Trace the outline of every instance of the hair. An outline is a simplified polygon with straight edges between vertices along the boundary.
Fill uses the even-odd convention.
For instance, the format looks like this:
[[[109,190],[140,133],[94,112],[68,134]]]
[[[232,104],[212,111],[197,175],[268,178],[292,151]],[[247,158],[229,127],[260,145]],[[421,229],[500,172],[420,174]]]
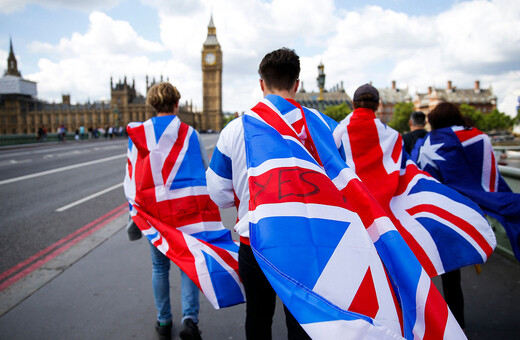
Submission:
[[[425,126],[426,121],[426,117],[424,113],[421,111],[416,111],[411,114],[410,119],[413,126]]]
[[[428,115],[428,120],[432,129],[433,130],[453,126],[467,126],[466,122],[459,109],[455,104],[447,102],[442,102],[435,107]]]
[[[285,90],[290,90],[299,78],[300,70],[300,62],[299,57],[294,50],[285,47],[266,54],[260,63],[258,72],[268,89]]]
[[[150,105],[159,113],[173,113],[175,107],[178,103],[181,97],[180,93],[174,86],[167,82],[162,82],[152,86],[148,91],[146,103]]]
[[[363,108],[369,109],[375,112],[378,109],[379,103],[376,99],[374,95],[370,93],[365,93],[361,95],[360,95],[358,99],[359,100],[353,101],[353,105],[354,109]]]

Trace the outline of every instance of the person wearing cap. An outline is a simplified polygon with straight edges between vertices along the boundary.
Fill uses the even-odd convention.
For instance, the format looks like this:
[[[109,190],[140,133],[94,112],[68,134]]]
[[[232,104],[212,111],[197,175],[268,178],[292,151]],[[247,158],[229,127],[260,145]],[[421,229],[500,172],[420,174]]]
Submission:
[[[426,118],[425,114],[421,111],[416,111],[411,114],[409,122],[410,132],[405,134],[402,136],[405,150],[410,154],[414,147],[417,140],[424,137],[427,133],[426,129],[425,131]]]
[[[436,199],[430,194],[434,191],[410,184],[414,182],[414,174],[420,171],[407,153],[403,149],[405,144],[399,133],[382,122],[375,116],[379,103],[379,91],[370,84],[364,84],[355,91],[353,98],[354,111],[339,123],[333,134],[337,145],[342,144],[347,165],[355,172],[371,194],[391,218],[394,224],[402,226],[397,229],[404,235],[409,246],[415,251],[414,245],[419,243],[410,229],[428,228],[427,224],[422,224],[421,220],[411,216],[406,209],[412,210],[419,205],[436,205],[442,217],[442,212],[451,210],[460,203],[469,205],[471,201],[445,186],[442,191],[437,191],[436,195],[443,196],[450,199]],[[457,271],[467,259],[461,260],[462,254],[458,254],[458,263],[450,266],[449,261],[445,260],[440,269],[434,268],[429,259],[430,254],[439,258],[444,258],[459,246],[466,246],[459,239],[450,237],[456,228],[467,227],[463,221],[460,225],[451,224],[448,228],[436,228],[437,239],[443,241],[444,247],[436,254],[435,247],[414,253],[431,277]],[[481,215],[480,210],[474,210],[472,220],[477,222],[472,227],[475,234],[487,231],[489,236],[482,236],[488,240],[492,240],[493,236],[488,224],[484,218],[480,219]],[[424,114],[415,112],[412,119],[423,116],[418,122],[424,126]],[[464,321],[455,314],[460,326],[464,327]],[[414,191],[414,195],[409,195],[410,191]],[[437,212],[430,212],[434,217]],[[457,202],[452,206],[452,202]],[[405,167],[401,166],[406,163]]]

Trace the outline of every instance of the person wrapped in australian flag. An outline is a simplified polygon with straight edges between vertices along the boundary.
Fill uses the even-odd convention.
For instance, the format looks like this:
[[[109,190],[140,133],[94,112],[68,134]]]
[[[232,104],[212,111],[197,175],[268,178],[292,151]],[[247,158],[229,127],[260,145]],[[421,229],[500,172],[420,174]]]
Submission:
[[[450,103],[441,103],[429,113],[428,118],[432,131],[416,143],[412,156],[418,166],[429,173],[438,180],[468,197],[480,206],[485,213],[497,219],[504,227],[510,240],[515,257],[520,261],[520,194],[513,193],[499,172],[497,163],[489,137],[484,133],[473,127],[469,127],[455,105]]]

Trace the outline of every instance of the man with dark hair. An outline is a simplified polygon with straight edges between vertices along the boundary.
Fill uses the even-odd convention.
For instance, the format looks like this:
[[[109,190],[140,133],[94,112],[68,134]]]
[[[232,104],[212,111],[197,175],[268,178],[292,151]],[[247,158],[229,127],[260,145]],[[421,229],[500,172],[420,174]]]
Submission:
[[[276,302],[276,294],[259,265],[253,253],[249,236],[249,204],[250,199],[248,181],[247,159],[244,136],[244,120],[242,116],[231,121],[222,131],[212,156],[211,162],[206,174],[210,196],[215,203],[222,208],[237,206],[237,223],[234,228],[240,236],[239,263],[239,273],[243,283],[246,295],[246,318],[245,327],[247,339],[271,339],[271,328]],[[298,55],[292,50],[285,48],[281,48],[266,55],[259,65],[260,85],[265,98],[261,101],[274,106],[282,102],[286,104],[294,99],[299,83],[300,64]],[[310,339],[298,322],[284,305],[289,339]],[[298,133],[302,134],[303,124],[299,124]],[[303,121],[300,113],[299,123]]]
[[[426,122],[426,118],[425,114],[421,111],[416,111],[411,114],[409,122],[411,132],[405,134],[402,136],[405,150],[410,154],[411,154],[417,140],[424,137],[428,132],[424,129]]]
[[[291,90],[297,83],[300,71],[300,65],[298,56],[293,51],[283,47],[282,49],[276,50],[266,55],[261,62],[259,68],[258,72],[261,78],[261,80],[269,89],[286,90]]]
[[[353,103],[354,109],[360,109],[362,108],[371,110],[376,113],[379,105],[379,94],[378,90],[368,83],[361,86],[355,91],[353,99]]]

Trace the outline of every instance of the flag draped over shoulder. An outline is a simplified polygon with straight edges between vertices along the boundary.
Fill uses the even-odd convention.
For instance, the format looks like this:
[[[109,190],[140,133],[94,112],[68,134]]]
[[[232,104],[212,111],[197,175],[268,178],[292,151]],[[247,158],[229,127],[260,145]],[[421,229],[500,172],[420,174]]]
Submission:
[[[520,261],[520,194],[513,193],[500,174],[491,143],[488,136],[475,128],[466,128],[459,126],[454,126],[431,131],[424,139],[419,140],[412,154],[420,167],[442,182],[466,196],[475,202],[483,209],[485,213],[499,220],[506,230],[516,257]]]
[[[382,123],[371,110],[361,108],[356,110],[342,121],[334,133],[335,139],[343,142],[347,163],[357,175],[392,220],[397,229],[431,277],[465,266],[485,262],[496,246],[495,235],[480,209],[474,202],[438,181],[425,172],[420,170],[404,150],[401,137],[398,132]]]
[[[143,123],[130,123],[127,128],[129,137],[128,160],[124,185],[125,193],[130,205],[130,214],[135,223],[153,244],[183,270],[201,290],[216,309],[244,302],[245,297],[238,273],[238,245],[232,240],[230,232],[222,224],[218,208],[207,193],[205,174],[198,138],[192,127],[181,122],[176,115],[168,115],[150,119]]]
[[[462,331],[430,279],[384,212],[341,158],[332,136],[332,128],[321,113],[302,108],[295,102],[271,94],[243,116],[250,199],[249,214],[251,246],[259,264],[274,289],[287,307],[310,336],[315,339],[466,339]]]

